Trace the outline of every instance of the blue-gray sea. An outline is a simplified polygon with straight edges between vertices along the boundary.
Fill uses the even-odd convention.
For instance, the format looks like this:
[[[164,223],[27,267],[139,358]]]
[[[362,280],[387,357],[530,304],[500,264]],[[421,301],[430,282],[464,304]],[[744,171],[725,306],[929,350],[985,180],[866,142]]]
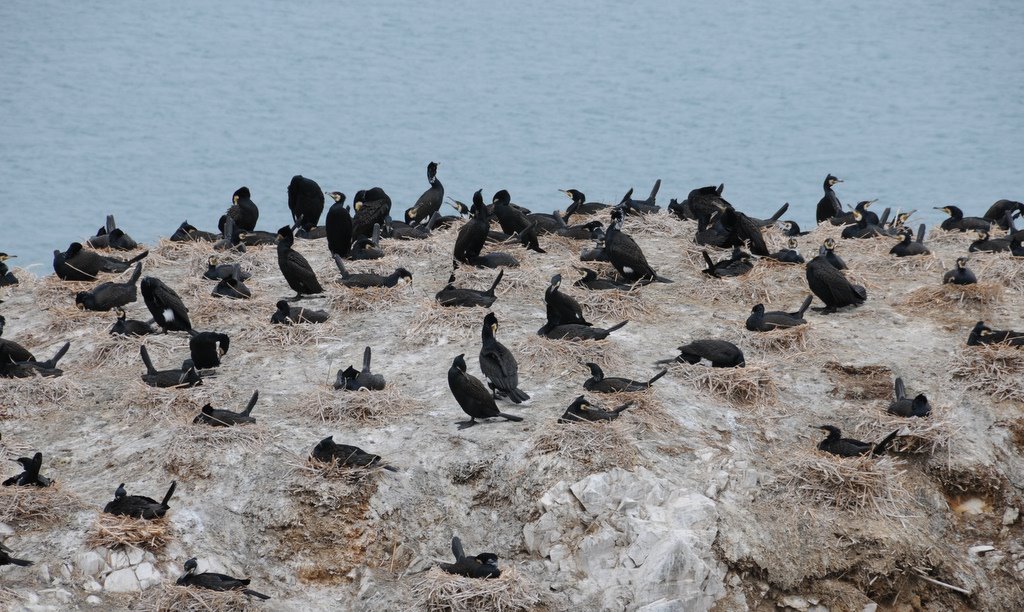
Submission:
[[[295,173],[316,179],[323,188],[349,193],[378,184],[392,195],[398,215],[426,188],[425,164],[435,159],[448,194],[467,200],[476,189],[508,189],[516,202],[541,211],[567,205],[558,188],[580,187],[591,199],[617,201],[630,186],[645,196],[655,179],[662,178],[661,204],[698,186],[725,182],[727,199],[746,212],[765,215],[788,200],[792,218],[809,224],[827,172],[846,179],[838,192],[844,203],[878,197],[882,206],[924,209],[954,203],[977,215],[998,198],[1024,199],[1022,129],[1024,125],[1024,4],[1012,1],[713,2],[527,1],[495,3],[458,0],[442,2],[103,1],[7,0],[0,2],[0,249],[48,273],[52,250],[92,234],[110,212],[140,242],[168,235],[183,220],[211,229],[237,187],[247,184],[261,210],[260,229],[274,230],[289,220],[285,187]]]

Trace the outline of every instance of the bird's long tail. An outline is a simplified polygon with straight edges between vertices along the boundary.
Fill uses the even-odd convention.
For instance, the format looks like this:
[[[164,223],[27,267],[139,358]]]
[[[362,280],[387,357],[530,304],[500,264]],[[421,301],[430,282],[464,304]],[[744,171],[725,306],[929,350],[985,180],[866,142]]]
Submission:
[[[270,596],[263,594],[251,589],[244,589],[240,592],[247,595],[256,597],[263,600],[269,600]]]
[[[142,262],[137,262],[135,269],[127,284],[134,286],[138,281],[141,275],[142,271]]]
[[[371,354],[371,347],[367,346],[364,350],[363,357],[363,372],[370,372]]]
[[[655,375],[647,382],[647,386],[649,387],[655,382],[667,374],[667,369],[663,369]]]
[[[497,414],[509,421],[519,422],[524,420],[522,419],[524,418],[517,416],[501,412]]]
[[[141,345],[140,348],[140,354],[143,361],[145,365],[147,370],[147,374],[156,374],[157,371],[152,362],[145,345]]]
[[[807,310],[810,306],[813,300],[813,295],[808,295],[805,299],[797,313],[798,318],[803,318]]]
[[[656,197],[661,185],[661,179],[657,179],[654,184],[651,191],[648,199],[647,200],[648,202],[653,201]]]
[[[50,360],[49,360],[38,365],[46,369],[54,369],[59,361],[68,351],[70,346],[70,342],[66,342]]]
[[[162,505],[167,506],[173,495],[175,491],[176,487],[176,481],[172,481],[170,486],[163,499]]]
[[[12,557],[8,557],[9,562],[12,564],[24,567],[27,567],[33,565],[32,561],[17,559]]]
[[[530,399],[529,395],[523,391],[517,388],[514,388],[506,392],[508,399],[514,403],[518,404]]]
[[[148,256],[149,252],[147,249],[135,257],[127,261],[128,264],[133,264],[139,262]]]
[[[894,386],[895,396],[897,400],[904,399],[906,395],[904,383],[901,377],[896,377]]]
[[[925,237],[926,229],[926,223],[921,223],[918,229],[917,240],[918,244],[922,244]]]
[[[497,286],[503,278],[504,268],[499,269],[499,273],[488,290],[485,293],[490,296],[495,296],[495,290]]]
[[[706,273],[713,274],[714,266],[715,268],[715,263],[711,259],[709,255],[706,250],[702,251],[702,255],[707,265],[707,270],[705,270]]]
[[[335,262],[340,274],[342,279],[345,279],[349,277],[349,274],[346,269],[343,262],[341,255],[335,254],[333,258]]]
[[[872,452],[875,455],[880,455],[884,453],[892,443],[896,437],[900,430],[898,429],[891,433],[875,446]]]
[[[619,323],[605,330],[609,333],[613,332],[625,326],[628,322],[628,320]]]
[[[790,204],[787,202],[782,205],[768,220],[773,223],[779,220],[788,209]]]
[[[613,409],[612,412],[616,414],[620,414],[635,404],[636,403],[631,401],[624,404]]]
[[[259,396],[258,390],[254,392],[244,410],[241,415],[248,416],[250,415],[252,410],[256,404],[258,400]]]

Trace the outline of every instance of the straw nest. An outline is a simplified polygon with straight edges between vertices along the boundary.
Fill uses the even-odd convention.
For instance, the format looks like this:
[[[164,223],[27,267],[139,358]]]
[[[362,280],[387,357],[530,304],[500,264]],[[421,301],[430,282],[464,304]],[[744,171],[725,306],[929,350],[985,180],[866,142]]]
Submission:
[[[898,438],[893,442],[900,452],[907,453],[934,455],[941,451],[948,451],[961,433],[963,426],[951,419],[950,410],[944,407],[933,407],[932,413],[927,417],[900,417],[886,412],[885,408],[858,423],[855,428],[858,433],[866,431],[874,433],[879,431],[888,432],[899,430]]]
[[[490,309],[481,307],[443,307],[434,299],[421,301],[416,307],[414,313],[405,329],[405,340],[416,345],[459,343],[478,335],[484,318]]]
[[[1009,289],[1019,294],[1024,293],[1024,258],[1011,256],[1007,253],[987,254],[983,257],[978,256],[982,254],[974,253],[972,257],[972,262],[976,257],[979,261],[977,265],[971,263],[980,281],[990,282]]]
[[[52,525],[69,521],[72,515],[83,508],[79,499],[72,494],[63,490],[58,482],[44,488],[32,486],[27,487],[15,486],[0,487],[0,522],[20,527],[30,524],[37,525]]]
[[[411,609],[428,610],[432,612],[474,612],[478,611],[501,612],[523,611],[537,609],[540,599],[530,581],[520,575],[514,565],[503,569],[500,577],[493,579],[476,579],[450,574],[434,567],[424,574],[412,587],[412,592],[415,602]]]
[[[713,278],[703,274],[706,264],[701,253],[706,249],[713,261],[717,261],[731,254],[731,250],[722,250],[685,243],[681,250],[683,258],[682,262],[665,271],[682,289],[685,294],[702,302],[724,302],[746,304],[762,303],[768,305],[788,298],[794,287],[803,287],[803,268],[799,266],[784,266],[765,265],[765,258],[756,259],[750,272],[738,277]]]
[[[73,377],[66,375],[59,377],[40,377],[9,379],[0,379],[0,419],[20,418],[64,407],[82,398],[84,394],[82,387]]]
[[[166,360],[170,360],[173,351],[182,349],[188,345],[184,338],[165,334],[152,334],[145,336],[128,336],[105,333],[94,340],[90,349],[84,356],[84,366],[89,367],[101,367],[132,372],[137,371],[140,376],[146,370],[140,355],[140,347],[144,345],[157,364],[162,364]]]
[[[684,238],[692,238],[697,226],[692,222],[682,220],[667,211],[640,215],[630,215],[626,217],[623,226],[623,231],[633,237],[652,237],[673,239]],[[595,218],[607,223],[607,215],[596,215]]]
[[[393,287],[357,288],[346,288],[340,293],[329,297],[330,312],[334,313],[377,312],[385,310],[400,302],[406,294],[405,288],[401,286]]]
[[[627,320],[631,321],[646,320],[661,315],[664,310],[658,301],[650,298],[639,285],[634,285],[629,291],[607,290],[581,290],[573,293],[587,318],[602,319]]]
[[[265,316],[258,324],[245,326],[238,335],[239,339],[248,343],[274,347],[288,347],[314,345],[319,347],[322,343],[340,341],[339,337],[332,335],[338,333],[338,328],[335,313],[330,313],[330,318],[324,323],[271,324],[270,319],[275,309],[271,308],[264,312]],[[324,309],[319,306],[308,305],[302,306],[315,310]]]
[[[149,589],[132,602],[131,609],[147,612],[245,612],[267,609],[265,604],[238,591],[215,591],[207,589],[193,588],[171,584],[164,584]]]
[[[900,462],[889,456],[878,457],[870,455],[854,458],[839,457],[812,449],[800,449],[771,457],[777,478],[772,485],[774,492],[788,499],[798,496],[815,505],[822,505],[849,512],[862,512],[868,510],[884,518],[899,518],[907,516],[911,509],[912,498],[902,483],[904,471]]]
[[[116,515],[100,512],[92,528],[87,537],[87,544],[91,547],[119,548],[128,546],[132,546],[153,552],[160,552],[170,541],[172,536],[171,523],[165,518],[148,520]]]
[[[635,467],[639,461],[639,455],[632,435],[636,428],[634,424],[625,421],[625,415],[615,421],[604,422],[555,423],[545,429],[535,438],[533,452],[543,455],[552,455],[558,461],[572,463],[592,472],[599,472],[618,467],[629,469]]]
[[[158,388],[147,385],[139,378],[134,378],[121,384],[117,392],[112,394],[111,407],[124,410],[131,415],[142,415],[147,419],[177,420],[189,416],[194,417],[205,403],[214,403],[207,380],[204,379],[203,385],[190,388]]]
[[[404,415],[426,411],[426,406],[421,402],[405,395],[394,386],[387,386],[384,390],[372,391],[363,389],[358,391],[336,390],[328,386],[318,386],[311,401],[306,402],[302,405],[314,416],[324,422],[333,422],[345,420],[351,420],[362,425],[384,425],[392,423]]]
[[[560,340],[553,340],[540,335],[527,333],[508,343],[508,347],[517,357],[521,373],[540,378],[554,378],[569,379],[577,376],[579,366],[588,362],[595,362],[606,372],[620,371],[626,367],[626,361],[615,347],[613,339],[580,341]]]
[[[670,374],[696,389],[707,392],[738,406],[760,408],[776,403],[778,396],[777,387],[771,373],[772,369],[765,363],[752,363],[748,361],[745,368],[714,368],[677,362],[672,363]]]
[[[832,394],[842,399],[860,400],[865,399],[892,399],[894,395],[893,377],[892,372],[888,367],[879,365],[854,366],[841,364],[834,361],[828,361],[821,367],[837,385],[832,390]]]
[[[267,427],[259,423],[221,427],[192,423],[193,415],[187,415],[187,422],[180,422],[172,427],[169,441],[164,446],[164,468],[170,473],[183,480],[206,479],[212,476],[210,461],[211,455],[222,454],[230,447],[245,452],[253,452],[262,449],[273,437]]]
[[[662,434],[669,434],[677,432],[680,428],[678,423],[666,410],[653,388],[644,391],[625,393],[603,394],[587,394],[590,400],[606,409],[613,408],[628,403],[633,403],[620,417],[620,421],[624,416],[630,424],[636,424],[637,433],[647,431]]]
[[[981,346],[963,346],[952,358],[951,374],[963,380],[966,389],[983,391],[998,400],[1003,400],[1020,402],[1024,401],[1024,349],[1007,344],[994,344]]]
[[[794,327],[777,329],[765,332],[752,332],[743,336],[743,343],[752,348],[765,353],[784,352],[791,354],[795,352],[804,352],[813,347],[814,343],[808,337],[809,325],[805,324]]]
[[[961,308],[989,306],[1001,302],[1003,293],[1003,286],[990,282],[967,285],[944,284],[935,286],[925,286],[912,291],[901,300],[900,304],[921,311],[937,310],[946,311],[948,306],[953,305]]]
[[[389,472],[380,466],[389,465],[385,457],[378,466],[351,466],[335,461],[325,463],[312,458],[310,454],[312,447],[299,453],[289,450],[284,450],[284,463],[290,470],[289,479],[295,492],[299,493],[316,491],[320,493],[320,483],[337,483],[343,485],[361,485],[375,485],[378,478]],[[339,503],[351,497],[349,493],[352,489],[343,486]],[[318,505],[328,503],[332,495],[321,496]]]

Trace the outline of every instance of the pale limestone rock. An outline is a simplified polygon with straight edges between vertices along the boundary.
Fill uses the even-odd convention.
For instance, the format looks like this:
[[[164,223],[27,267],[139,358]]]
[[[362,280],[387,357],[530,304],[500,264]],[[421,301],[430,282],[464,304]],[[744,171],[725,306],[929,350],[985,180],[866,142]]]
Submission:
[[[141,591],[139,582],[134,572],[131,568],[122,568],[114,571],[107,575],[103,584],[103,589],[108,592],[120,593]]]

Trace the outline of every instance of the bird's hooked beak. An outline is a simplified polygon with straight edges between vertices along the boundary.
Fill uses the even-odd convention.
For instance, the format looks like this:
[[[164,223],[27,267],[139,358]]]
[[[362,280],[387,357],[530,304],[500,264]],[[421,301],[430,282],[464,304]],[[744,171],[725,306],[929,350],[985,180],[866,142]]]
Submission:
[[[226,354],[227,351],[224,348],[220,347],[218,347],[218,354],[221,358],[222,357]]]
[[[558,191],[564,194],[569,198],[572,199],[573,195],[566,190],[562,189],[558,189]]]

